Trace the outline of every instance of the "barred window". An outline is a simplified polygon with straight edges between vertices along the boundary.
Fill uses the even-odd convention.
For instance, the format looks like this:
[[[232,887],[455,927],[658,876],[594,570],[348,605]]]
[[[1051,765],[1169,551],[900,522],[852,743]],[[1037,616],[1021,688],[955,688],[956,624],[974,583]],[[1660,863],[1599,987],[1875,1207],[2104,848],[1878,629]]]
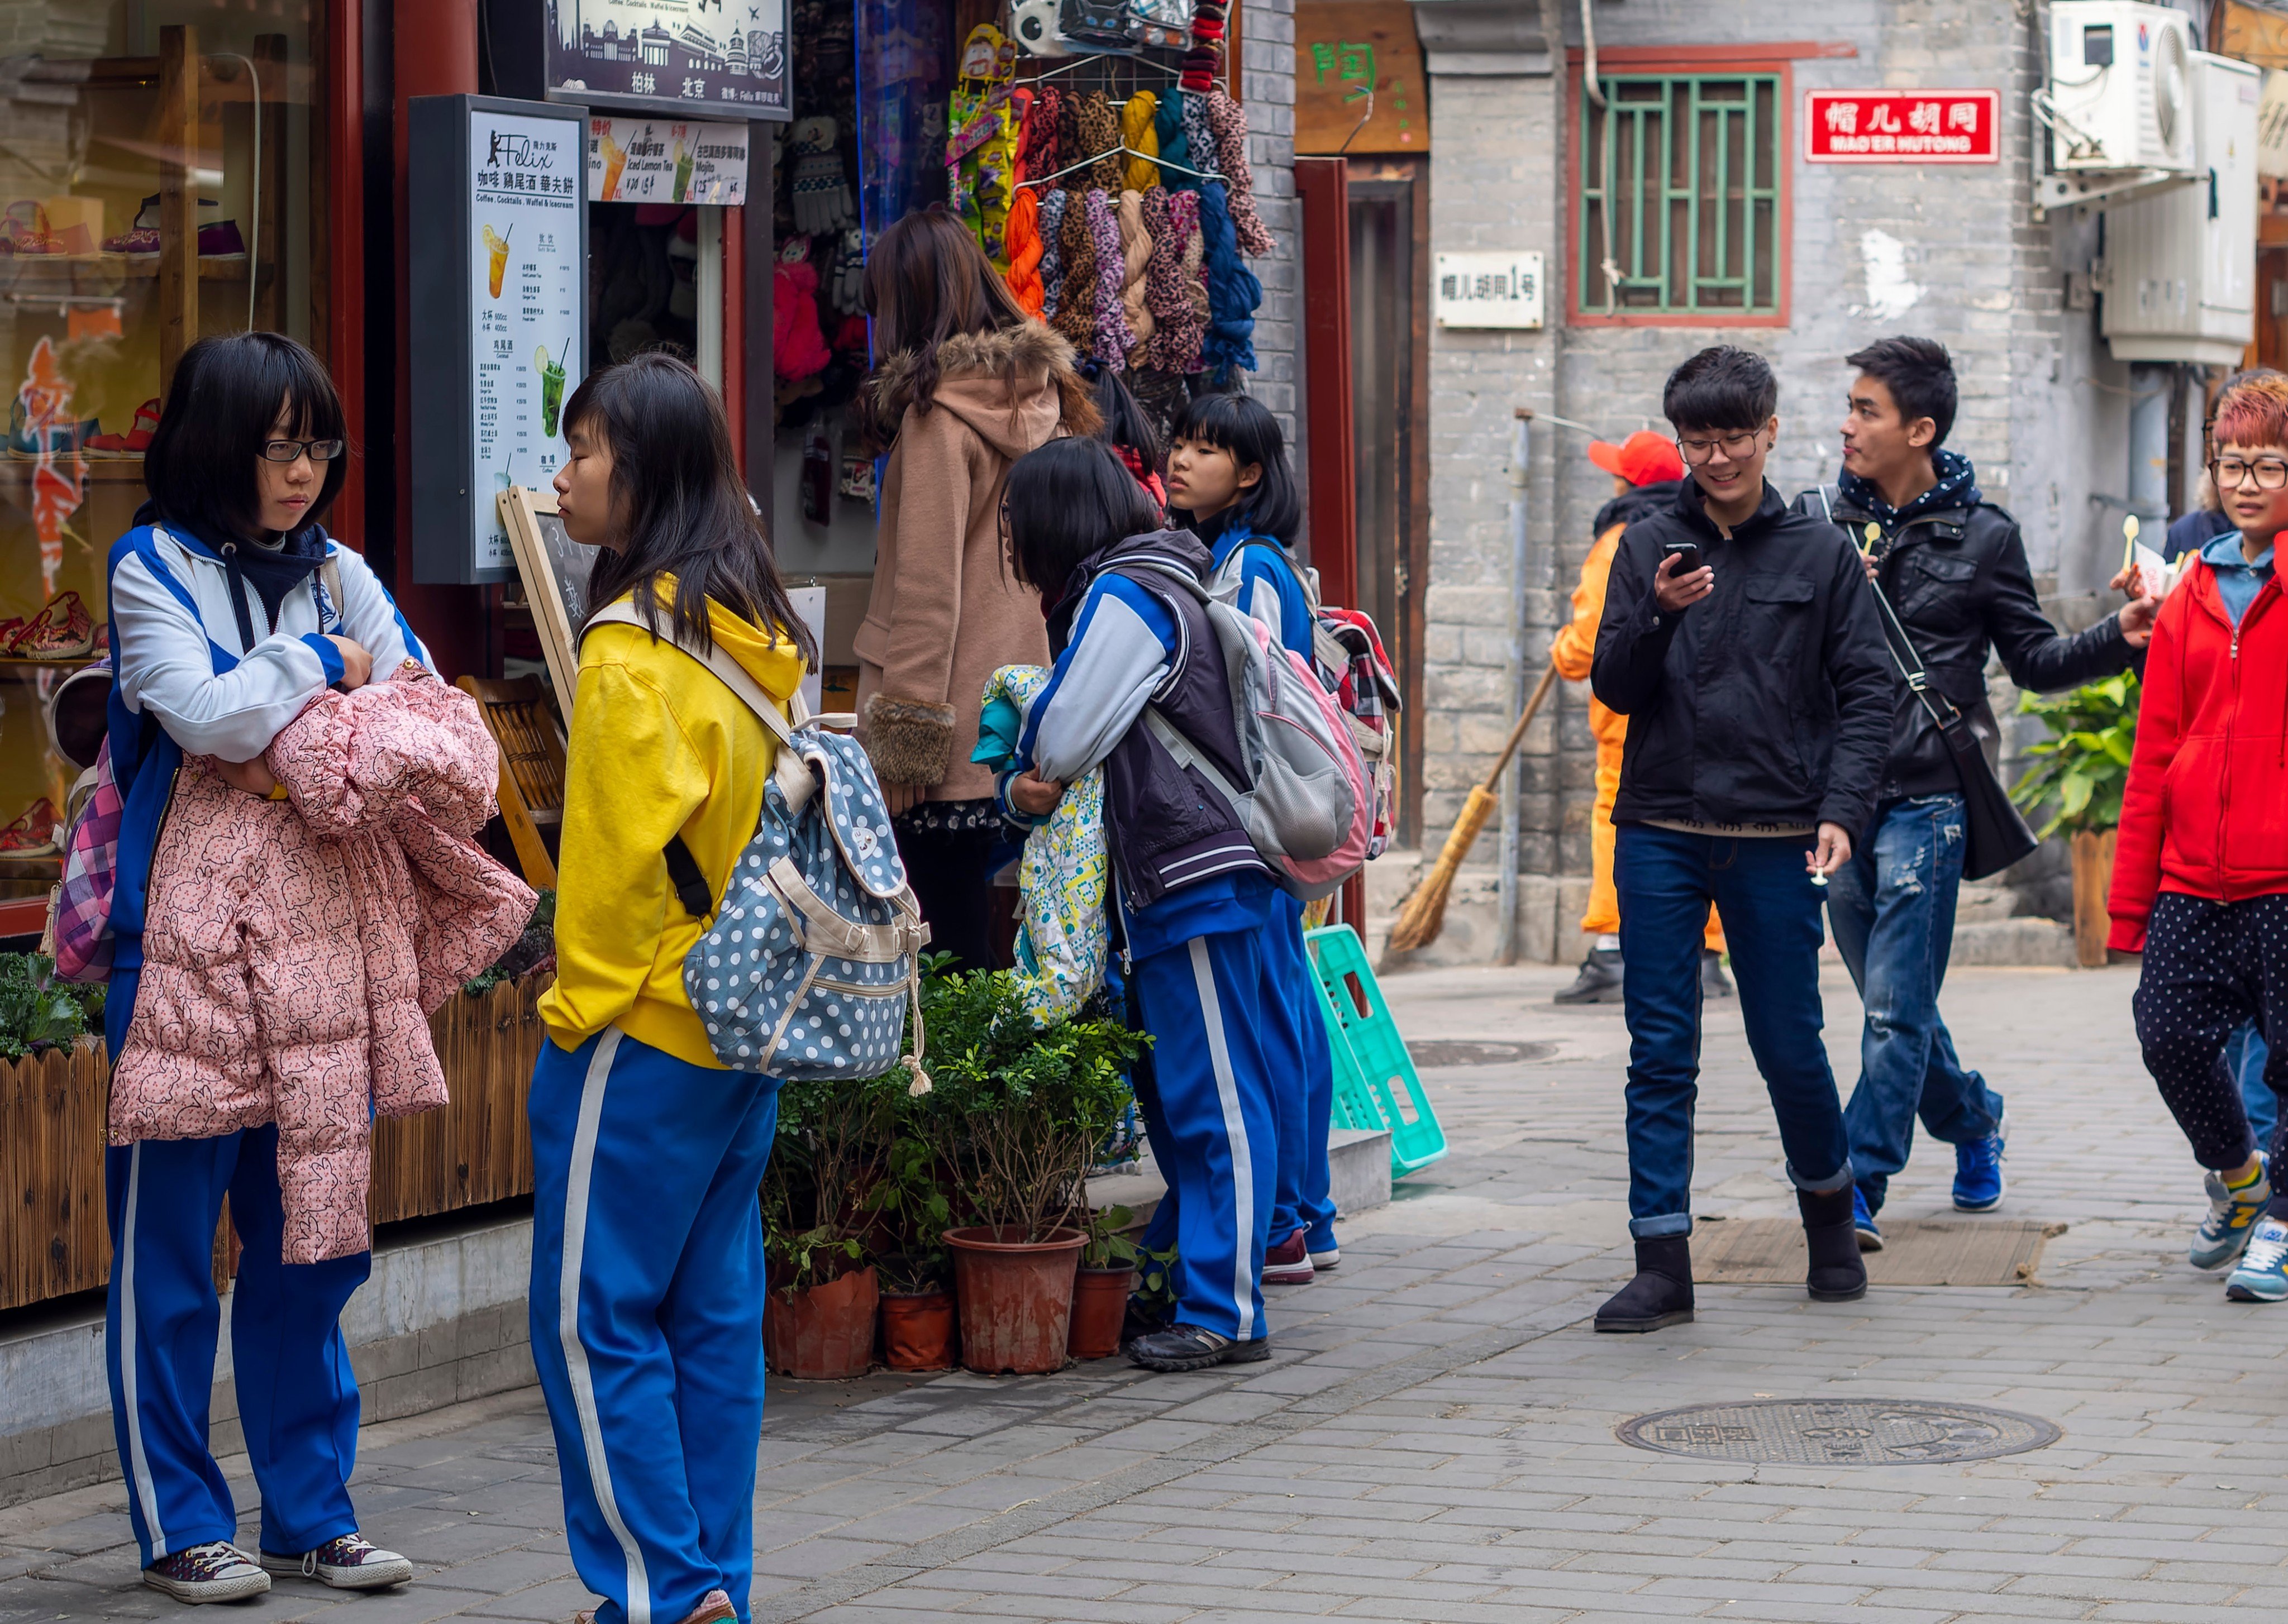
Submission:
[[[1584,86],[1581,99],[1578,313],[1585,315],[1689,315],[1714,320],[1777,314],[1784,277],[1781,231],[1782,87],[1777,73],[1599,75],[1605,104],[1601,109]]]

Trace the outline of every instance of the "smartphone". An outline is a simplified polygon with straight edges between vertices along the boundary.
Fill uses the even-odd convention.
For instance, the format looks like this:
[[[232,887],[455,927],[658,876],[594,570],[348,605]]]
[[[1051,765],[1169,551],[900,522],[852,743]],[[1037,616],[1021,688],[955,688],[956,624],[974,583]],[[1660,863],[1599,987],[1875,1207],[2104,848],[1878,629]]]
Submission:
[[[1703,562],[1701,550],[1696,543],[1690,541],[1672,541],[1664,543],[1664,553],[1678,560],[1669,574],[1671,579],[1679,579],[1701,568]]]

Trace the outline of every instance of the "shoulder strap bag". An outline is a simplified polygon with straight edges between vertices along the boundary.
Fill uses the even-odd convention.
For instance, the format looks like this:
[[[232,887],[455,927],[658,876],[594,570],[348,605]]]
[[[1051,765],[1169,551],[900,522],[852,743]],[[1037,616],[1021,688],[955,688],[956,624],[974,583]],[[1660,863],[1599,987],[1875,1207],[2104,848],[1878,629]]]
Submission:
[[[1886,645],[1908,686],[1940,730],[1952,757],[1965,799],[1966,837],[1963,878],[1975,881],[1999,873],[2034,851],[2040,843],[2003,786],[1979,741],[1967,714],[1944,693],[1932,687],[1921,658],[1878,580],[1868,582],[1884,619]],[[1829,522],[1835,524],[1826,487],[1818,489]]]

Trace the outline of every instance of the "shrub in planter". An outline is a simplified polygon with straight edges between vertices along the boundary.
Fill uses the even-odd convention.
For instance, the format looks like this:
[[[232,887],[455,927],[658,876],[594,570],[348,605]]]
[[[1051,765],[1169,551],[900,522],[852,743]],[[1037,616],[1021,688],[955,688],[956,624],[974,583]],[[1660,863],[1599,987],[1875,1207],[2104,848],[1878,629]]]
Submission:
[[[2038,717],[2053,735],[2030,750],[2036,762],[2012,789],[2013,799],[2030,816],[2045,806],[2054,806],[2054,815],[2038,831],[2044,839],[2060,831],[2070,836],[2077,955],[2081,965],[2095,968],[2106,963],[2107,910],[2116,834],[2135,739],[2141,694],[2135,673],[2123,672],[2062,695],[2025,695],[2020,712]]]
[[[949,1261],[941,1238],[951,1214],[947,1184],[926,1142],[907,1134],[892,1141],[880,1173],[867,1192],[865,1206],[876,1217],[876,1227],[894,1235],[896,1247],[879,1256],[881,1359],[892,1369],[919,1371],[950,1369],[957,1351],[956,1311]],[[902,1112],[918,1110],[928,1097],[898,1096]]]
[[[1134,1219],[1131,1208],[1116,1205],[1092,1213],[1076,1277],[1067,1350],[1074,1359],[1096,1359],[1117,1353],[1127,1303],[1135,1284],[1139,1248],[1124,1232]]]
[[[99,986],[83,986],[54,979],[54,961],[41,955],[0,953],[0,1059],[21,1058],[52,1047],[68,1047],[90,1030],[100,1031],[105,989]]]
[[[760,1194],[771,1276],[763,1330],[767,1359],[774,1369],[799,1379],[841,1379],[862,1374],[871,1362],[878,1293],[876,1272],[866,1262],[862,1238],[870,1222],[860,1195],[878,1173],[887,1142],[894,1092],[903,1086],[886,1077],[856,1081],[789,1082],[780,1088],[777,1132]]]

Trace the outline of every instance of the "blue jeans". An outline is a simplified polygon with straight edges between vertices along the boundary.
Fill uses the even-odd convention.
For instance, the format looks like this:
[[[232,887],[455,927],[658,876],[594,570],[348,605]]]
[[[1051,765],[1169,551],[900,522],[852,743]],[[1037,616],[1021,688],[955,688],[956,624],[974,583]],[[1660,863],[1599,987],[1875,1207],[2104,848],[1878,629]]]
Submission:
[[[1810,883],[1805,860],[1808,839],[1717,837],[1629,823],[1617,827],[1615,867],[1631,1057],[1625,1093],[1632,1235],[1639,1240],[1689,1234],[1694,1113],[1700,1050],[1702,937],[1712,901],[1724,922],[1749,1044],[1773,1103],[1791,1180],[1807,1192],[1830,1192],[1849,1184],[1852,1175],[1839,1099],[1823,1042],[1817,957],[1823,939],[1818,888]]]
[[[2252,1130],[2260,1147],[2271,1145],[2277,1117],[2277,1101],[2264,1077],[2269,1050],[2255,1021],[2244,1024],[2227,1043],[2224,1062],[2237,1081]]]
[[[1974,1142],[1995,1130],[2005,1105],[1979,1073],[1963,1067],[1936,1005],[1949,956],[1966,841],[1963,797],[1951,793],[1894,800],[1879,809],[1871,833],[1829,886],[1828,907],[1838,946],[1865,1005],[1861,1077],[1846,1110],[1853,1167],[1870,1212],[1880,1210],[1889,1176],[1904,1168],[1918,1113],[1933,1138],[1953,1145]]]

